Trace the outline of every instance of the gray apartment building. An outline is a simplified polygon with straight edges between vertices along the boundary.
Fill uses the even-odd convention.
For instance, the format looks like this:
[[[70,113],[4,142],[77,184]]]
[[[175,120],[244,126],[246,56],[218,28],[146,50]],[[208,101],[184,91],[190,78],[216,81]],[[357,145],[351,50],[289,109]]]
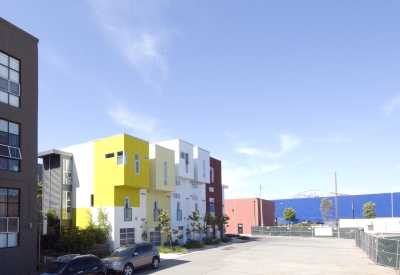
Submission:
[[[0,270],[0,274],[34,274],[36,270],[37,246],[37,146],[38,112],[38,39],[29,34],[0,17],[0,257],[2,264]]]

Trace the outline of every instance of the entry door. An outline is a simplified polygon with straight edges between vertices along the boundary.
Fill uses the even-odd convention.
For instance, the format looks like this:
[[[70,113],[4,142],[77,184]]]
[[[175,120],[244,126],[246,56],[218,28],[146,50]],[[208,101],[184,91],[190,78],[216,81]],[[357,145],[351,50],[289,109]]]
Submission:
[[[243,224],[238,224],[238,234],[243,234]]]

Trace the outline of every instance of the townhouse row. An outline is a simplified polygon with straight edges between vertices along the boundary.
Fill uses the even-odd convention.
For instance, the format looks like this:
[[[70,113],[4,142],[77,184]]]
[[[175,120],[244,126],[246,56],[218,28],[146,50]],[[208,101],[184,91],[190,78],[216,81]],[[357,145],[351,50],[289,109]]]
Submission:
[[[191,229],[189,217],[194,209],[198,212],[202,223],[205,212],[209,212],[216,216],[223,214],[224,188],[228,188],[221,182],[221,161],[211,157],[208,151],[178,139],[152,144],[144,140],[125,134],[110,137],[72,146],[58,150],[51,150],[39,153],[38,157],[43,161],[42,176],[43,188],[42,205],[43,209],[54,208],[59,212],[61,227],[86,227],[88,223],[89,211],[94,218],[99,208],[103,208],[107,213],[112,227],[111,249],[130,243],[138,243],[146,240],[156,245],[161,245],[166,239],[160,233],[158,215],[160,209],[168,210],[171,220],[171,226],[179,236],[179,242],[184,243],[191,236],[187,234],[187,228]],[[220,237],[221,233],[214,228],[210,232],[215,237]]]

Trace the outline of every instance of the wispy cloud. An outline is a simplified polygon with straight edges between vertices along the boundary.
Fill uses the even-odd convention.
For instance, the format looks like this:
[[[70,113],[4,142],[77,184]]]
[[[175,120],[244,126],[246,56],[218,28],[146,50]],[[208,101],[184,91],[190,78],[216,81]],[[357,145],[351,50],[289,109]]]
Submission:
[[[229,169],[222,169],[222,175],[224,184],[229,185],[229,189],[234,189],[245,188],[250,186],[254,186],[263,182],[259,182],[259,176],[282,168],[282,165],[273,165],[265,166],[261,165],[255,168],[241,167],[237,167]]]
[[[273,159],[277,159],[283,156],[296,149],[302,145],[302,139],[293,135],[287,134],[282,134],[278,136],[280,140],[281,148],[280,152],[274,153],[264,150],[253,148],[243,147],[235,148],[236,152],[246,154],[250,156],[260,157],[264,157]]]
[[[400,106],[400,96],[398,96],[394,98],[390,101],[390,103],[384,106],[382,106],[380,110],[387,116],[391,116],[393,112],[396,108]]]
[[[160,121],[150,116],[145,115],[132,112],[121,103],[118,103],[108,109],[107,113],[113,118],[114,122],[127,128],[133,131],[133,135],[143,138],[150,141],[150,142],[154,142],[162,140],[169,139],[169,138],[161,128],[159,127]]]
[[[160,79],[166,77],[168,70],[163,51],[167,48],[166,45],[171,33],[159,19],[158,7],[161,3],[154,1],[133,1],[121,0],[117,1],[99,0],[86,0],[96,15],[96,21],[106,36],[108,41],[112,41],[111,44],[117,48],[143,78],[145,82],[152,84],[157,86]]]

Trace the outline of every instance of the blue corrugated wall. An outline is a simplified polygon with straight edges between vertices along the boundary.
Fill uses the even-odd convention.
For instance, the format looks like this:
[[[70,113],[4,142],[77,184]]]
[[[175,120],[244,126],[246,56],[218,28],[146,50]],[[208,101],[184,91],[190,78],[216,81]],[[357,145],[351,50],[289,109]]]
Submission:
[[[362,211],[363,204],[370,201],[376,204],[376,217],[392,217],[392,209],[393,211],[393,217],[400,217],[400,192],[396,192],[392,193],[372,194],[342,196],[338,196],[338,219],[353,219],[352,204],[354,201],[354,218],[357,219],[363,218]],[[321,213],[319,208],[321,203],[322,197],[316,198],[301,198],[293,199],[271,200],[275,203],[276,215],[279,223],[286,223],[283,219],[283,209],[290,207],[296,211],[296,222],[301,222],[305,220],[315,221],[322,221]],[[329,220],[335,220],[335,197],[328,197],[333,203],[333,211]],[[393,198],[393,205],[392,202],[392,196]]]

